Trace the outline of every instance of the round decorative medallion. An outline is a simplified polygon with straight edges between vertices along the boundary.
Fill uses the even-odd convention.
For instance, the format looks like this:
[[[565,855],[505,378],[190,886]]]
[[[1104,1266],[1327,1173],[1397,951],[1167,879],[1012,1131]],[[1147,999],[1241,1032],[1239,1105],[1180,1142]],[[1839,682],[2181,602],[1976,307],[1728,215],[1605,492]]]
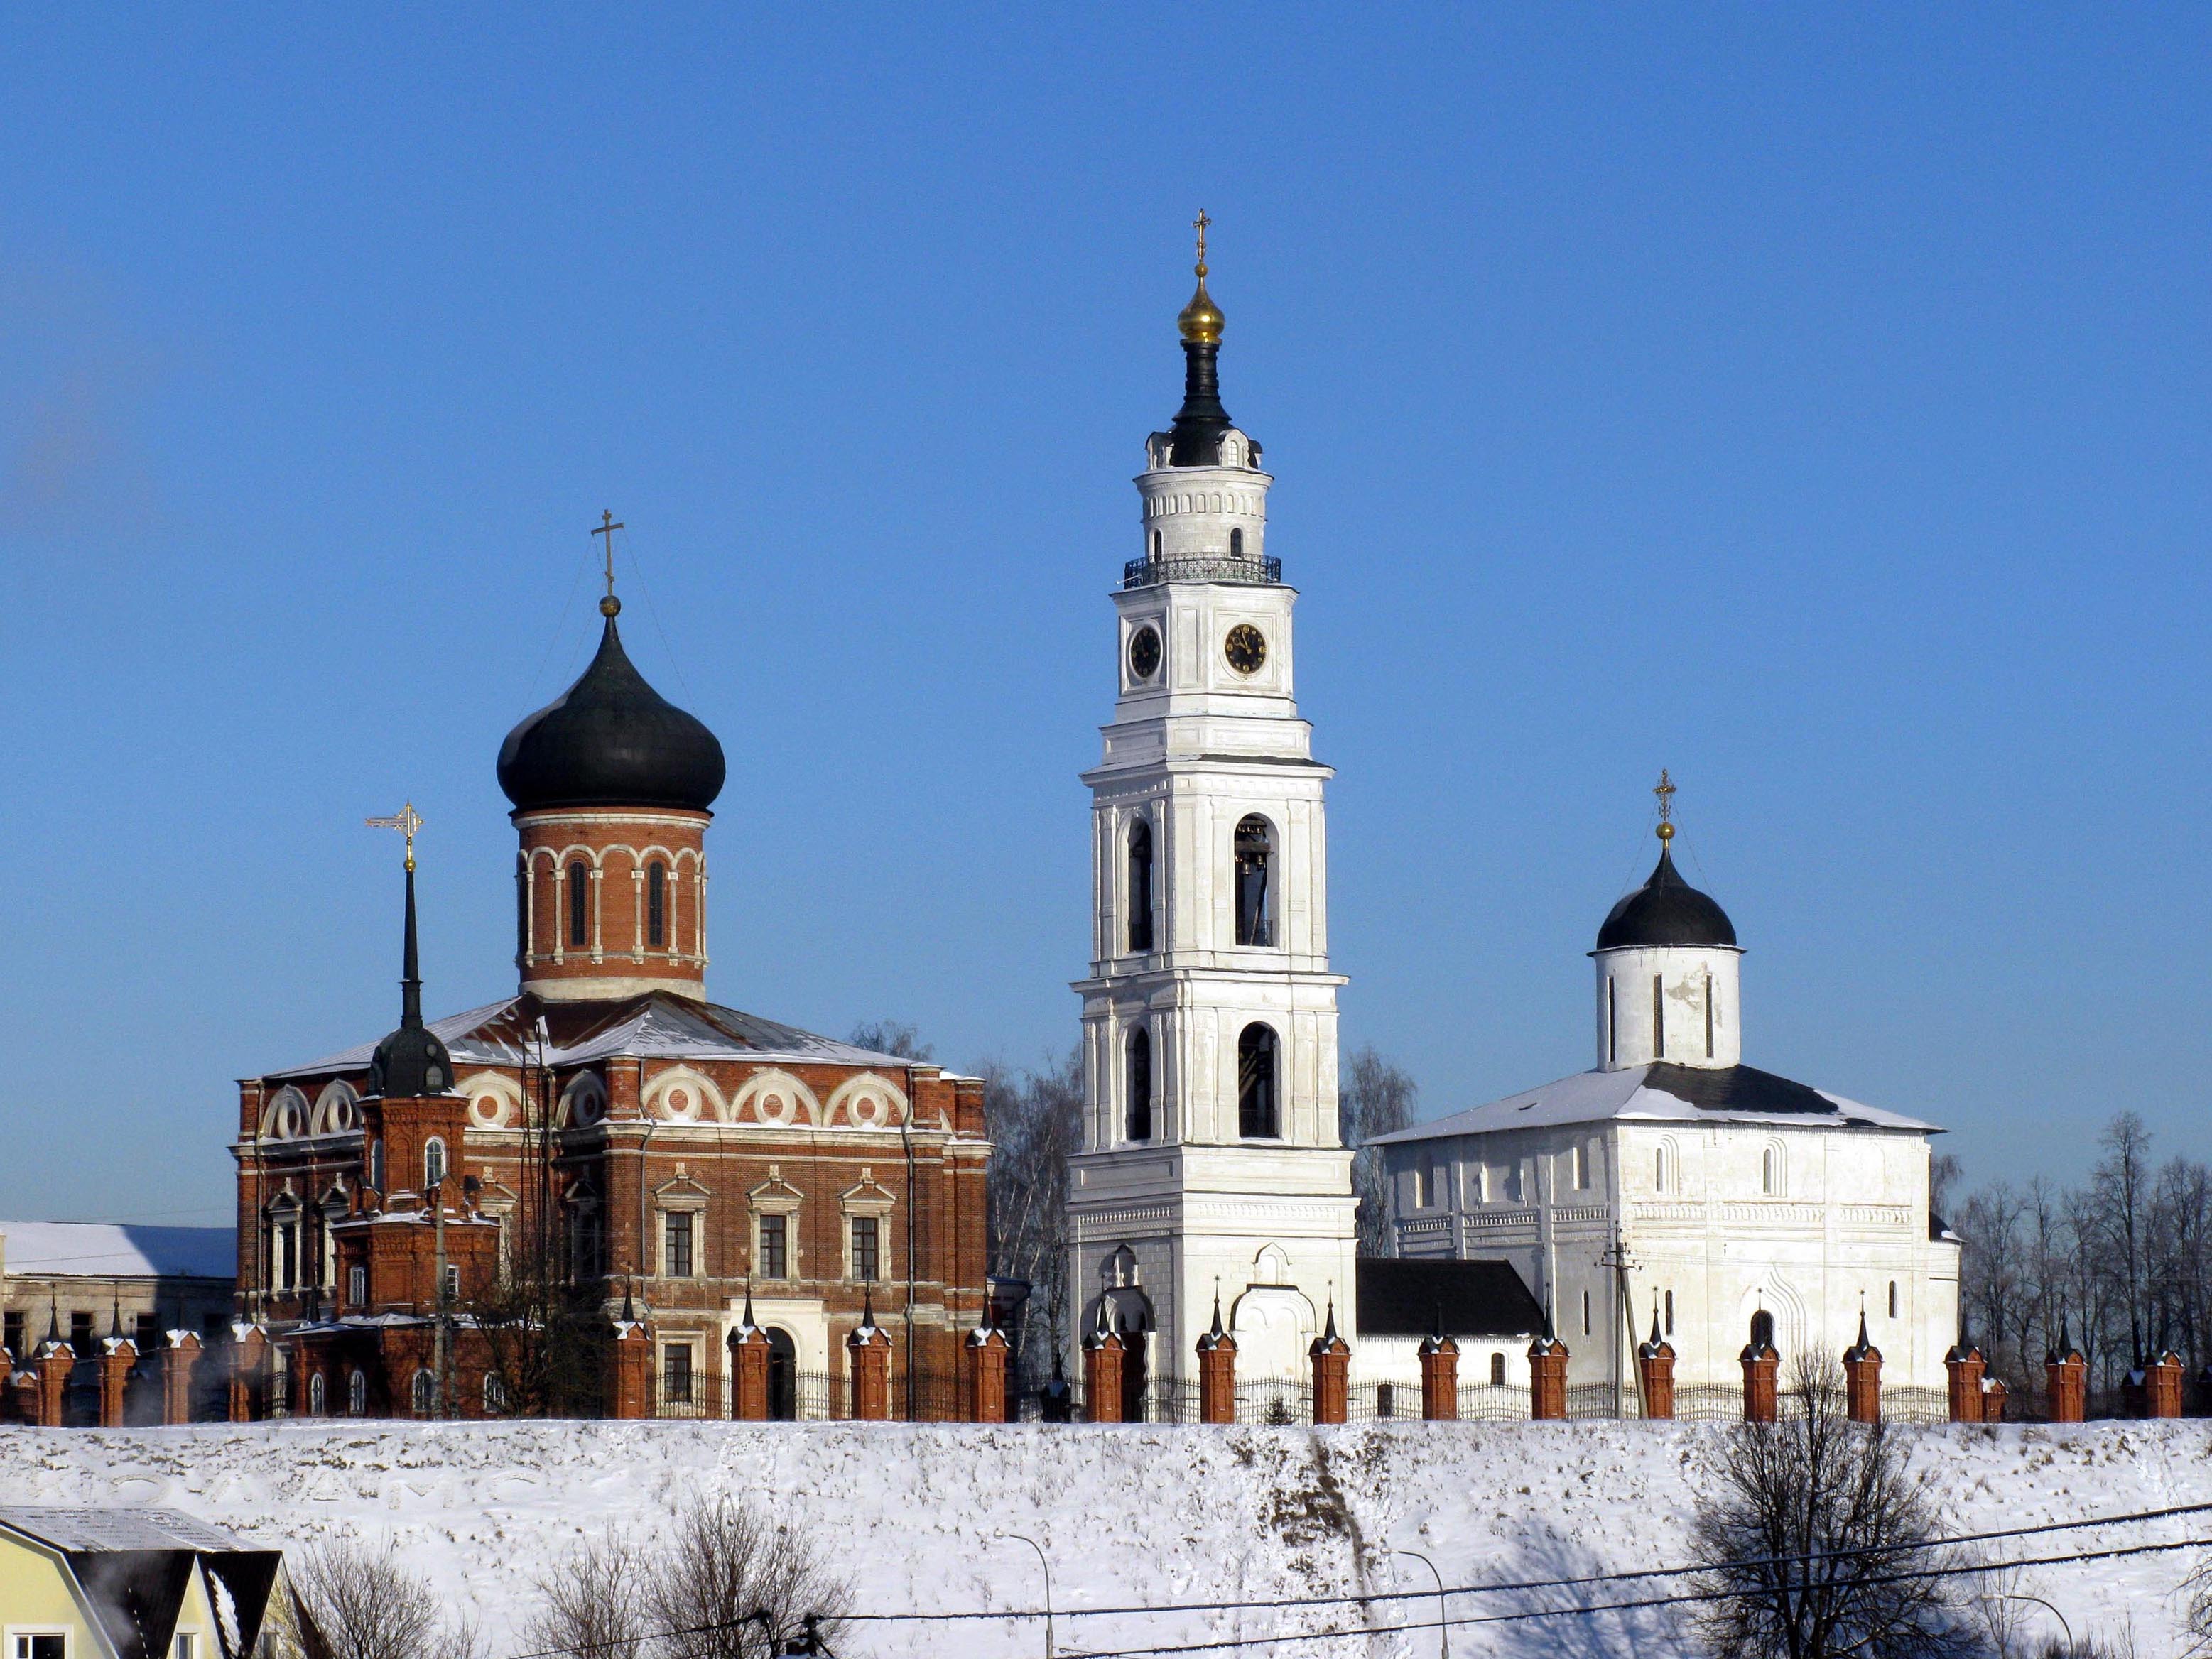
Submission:
[[[1128,647],[1128,659],[1133,678],[1139,681],[1148,680],[1158,672],[1162,658],[1161,637],[1153,627],[1145,624],[1131,636]]]
[[[1230,630],[1225,641],[1225,654],[1230,665],[1239,673],[1249,676],[1259,671],[1265,662],[1267,647],[1264,637],[1256,628],[1248,623],[1239,623]]]

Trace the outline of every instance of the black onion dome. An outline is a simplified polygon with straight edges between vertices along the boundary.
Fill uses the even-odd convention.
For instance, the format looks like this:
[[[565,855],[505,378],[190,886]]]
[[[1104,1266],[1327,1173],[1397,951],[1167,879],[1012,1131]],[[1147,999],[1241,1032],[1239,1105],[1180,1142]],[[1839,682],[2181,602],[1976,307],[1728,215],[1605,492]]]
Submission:
[[[454,1085],[454,1073],[450,1056],[441,1041],[423,1024],[403,1025],[378,1043],[370,1064],[368,1095],[390,1098],[414,1098],[452,1093]]]
[[[1714,899],[1684,883],[1671,861],[1671,848],[1663,843],[1660,860],[1645,884],[1620,899],[1607,915],[1597,937],[1595,950],[1659,946],[1736,946],[1736,935],[1729,918]]]
[[[707,811],[725,783],[726,763],[720,742],[702,720],[668,702],[648,684],[625,655],[613,616],[609,615],[597,654],[579,679],[560,697],[518,724],[502,743],[496,767],[500,785],[517,810],[578,806],[642,806]]]

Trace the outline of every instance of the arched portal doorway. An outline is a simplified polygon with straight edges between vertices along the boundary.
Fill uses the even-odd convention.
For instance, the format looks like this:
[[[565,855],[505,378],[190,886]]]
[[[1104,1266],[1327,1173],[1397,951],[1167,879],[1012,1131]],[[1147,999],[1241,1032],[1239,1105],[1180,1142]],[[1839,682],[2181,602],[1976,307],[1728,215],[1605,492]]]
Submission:
[[[767,1330],[769,1353],[767,1373],[767,1416],[772,1420],[795,1420],[797,1414],[797,1358],[795,1344],[790,1334],[773,1326]]]

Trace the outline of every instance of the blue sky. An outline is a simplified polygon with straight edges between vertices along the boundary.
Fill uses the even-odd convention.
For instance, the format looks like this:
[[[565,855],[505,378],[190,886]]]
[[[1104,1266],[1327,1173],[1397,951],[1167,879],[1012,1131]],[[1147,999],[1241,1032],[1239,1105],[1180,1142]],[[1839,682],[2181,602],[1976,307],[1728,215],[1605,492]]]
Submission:
[[[1269,544],[1299,590],[1301,696],[1332,786],[1333,923],[1346,1046],[1371,1042],[1412,1070],[1437,1114],[1589,1064],[1589,944],[1607,905],[1649,867],[1655,774],[1674,769],[1685,869],[1729,906],[1744,942],[1747,1060],[1948,1126],[1973,1176],[2075,1172],[2112,1111],[2140,1109],[2166,1151],[2207,1156],[2206,860],[2209,14],[2179,8],[1566,8],[1329,12],[1168,9],[108,9],[12,15],[0,62],[0,729],[14,872],[1,917],[0,1216],[222,1218],[236,1079],[380,1034],[397,1012],[397,850],[363,816],[420,806],[428,1000],[449,1011],[511,989],[512,840],[491,764],[503,732],[580,671],[592,641],[591,523],[623,518],[626,637],[644,671],[720,734],[732,772],[712,839],[717,998],[820,1030],[884,1015],[916,1022],[950,1061],[1033,1061],[1073,1041],[1086,937],[1085,767],[1113,695],[1112,580],[1139,544],[1133,473],[1177,401],[1190,217],[1211,212],[1227,404],[1276,471]]]

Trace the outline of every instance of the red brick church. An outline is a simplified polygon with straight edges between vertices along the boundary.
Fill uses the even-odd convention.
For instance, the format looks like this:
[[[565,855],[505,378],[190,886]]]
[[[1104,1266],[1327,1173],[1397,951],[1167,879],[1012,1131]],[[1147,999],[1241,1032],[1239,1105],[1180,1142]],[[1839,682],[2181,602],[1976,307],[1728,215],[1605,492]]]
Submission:
[[[416,964],[412,807],[397,822],[408,834],[401,1024],[380,1041],[241,1082],[237,1143],[240,1339],[246,1364],[232,1407],[258,1414],[477,1416],[517,1412],[715,1416],[988,1416],[1004,1343],[988,1328],[981,1084],[708,1001],[706,836],[726,773],[721,745],[702,722],[659,697],[624,654],[611,591],[599,650],[575,684],[507,734],[496,765],[517,833],[517,994],[497,1004],[424,1021]]]

